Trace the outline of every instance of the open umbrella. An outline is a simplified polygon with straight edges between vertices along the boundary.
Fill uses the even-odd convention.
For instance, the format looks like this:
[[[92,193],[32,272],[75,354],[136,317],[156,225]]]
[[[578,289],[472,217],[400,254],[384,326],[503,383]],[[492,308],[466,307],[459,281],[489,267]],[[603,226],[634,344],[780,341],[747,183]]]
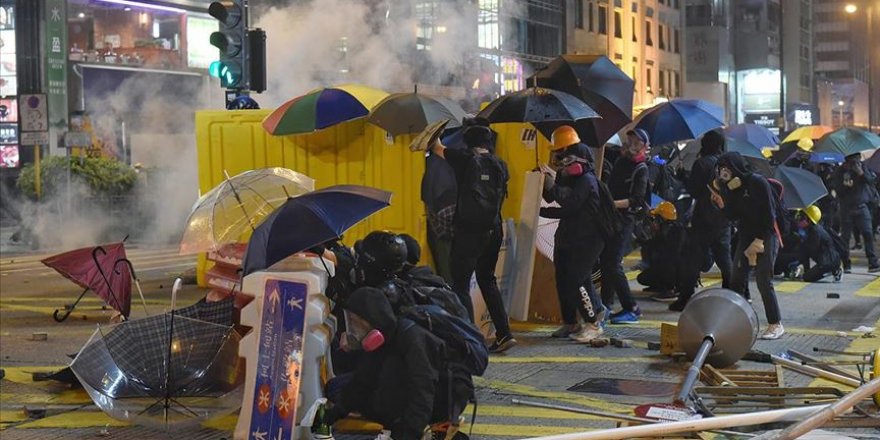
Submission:
[[[784,188],[783,196],[785,203],[787,209],[802,209],[813,204],[827,194],[827,190],[821,178],[815,174],[803,169],[799,168],[784,166],[778,166],[774,172],[773,177],[781,182]]]
[[[726,151],[731,152],[739,152],[742,156],[747,157],[755,158],[766,161],[766,159],[763,155],[761,148],[757,147],[750,142],[728,136],[725,140]]]
[[[247,171],[225,180],[198,200],[190,213],[180,244],[179,253],[184,254],[217,250],[221,245],[237,241],[244,232],[252,228],[290,197],[306,193],[314,189],[314,180],[304,175],[285,168],[275,167]]]
[[[357,84],[344,84],[332,87],[320,88],[285,102],[265,118],[262,124],[266,131],[273,135],[284,135],[308,133],[329,127],[339,123],[367,116],[372,108],[389,95],[381,90]]]
[[[833,128],[821,125],[813,125],[809,126],[800,127],[796,129],[783,139],[783,143],[796,142],[803,138],[808,138],[813,140],[817,140],[829,132],[833,131]]]
[[[863,160],[864,165],[868,168],[872,170],[876,173],[880,173],[880,153],[878,153],[879,150],[874,150],[876,151],[867,158]]]
[[[547,88],[533,87],[501,96],[493,101],[476,115],[486,119],[493,123],[522,122],[536,123],[551,122],[572,122],[587,118],[599,118],[599,114],[583,101],[574,96],[564,92]]]
[[[765,147],[774,147],[780,143],[778,137],[766,128],[755,124],[744,123],[732,125],[724,128],[725,135],[729,138],[749,145],[757,149],[759,154],[761,149]]]
[[[648,132],[652,145],[661,145],[691,139],[695,139],[707,131],[723,126],[724,113],[720,107],[703,100],[675,99],[657,105],[641,113],[634,123],[636,128],[642,128]]]
[[[573,124],[582,140],[589,145],[596,147],[603,145],[609,138],[631,121],[634,81],[607,57],[588,55],[561,55],[550,62],[546,68],[536,73],[534,77],[537,86],[563,91],[581,99],[599,114],[602,119],[594,118],[579,120]],[[558,123],[541,123],[536,126],[548,139],[553,130],[558,127]]]
[[[289,199],[258,226],[249,241],[243,265],[245,275],[269,267],[288,256],[341,236],[345,231],[370,215],[388,206],[391,198],[390,192],[364,186],[350,185],[337,185]]]
[[[866,130],[852,127],[844,127],[828,133],[821,137],[815,145],[813,151],[818,152],[836,152],[846,156],[880,148],[880,137]]]
[[[443,119],[450,119],[447,128],[459,127],[466,114],[460,105],[446,98],[429,96],[415,92],[413,93],[399,93],[388,96],[375,106],[368,117],[369,122],[385,130],[393,136],[419,133],[430,124]]]
[[[100,325],[69,366],[99,409],[115,419],[156,426],[193,423],[236,410],[240,406],[244,367],[238,356],[239,335],[232,327],[180,316],[174,312],[104,327]]]
[[[128,265],[117,265],[117,263],[127,260],[123,241],[99,246],[82,248],[55,255],[42,260],[43,264],[53,269],[76,284],[84,289],[78,298],[73,304],[66,307],[66,311],[62,316],[58,309],[53,316],[56,321],[61,322],[67,318],[88,290],[92,290],[110,306],[122,314],[125,319],[129,317],[131,305],[131,280],[132,274]]]

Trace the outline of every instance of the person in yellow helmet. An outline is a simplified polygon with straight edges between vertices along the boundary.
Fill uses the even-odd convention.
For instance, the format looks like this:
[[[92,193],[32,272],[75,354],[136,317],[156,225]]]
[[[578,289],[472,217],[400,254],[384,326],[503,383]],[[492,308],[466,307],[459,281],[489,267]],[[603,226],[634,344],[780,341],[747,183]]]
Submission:
[[[556,288],[564,324],[550,336],[558,338],[569,337],[577,342],[587,343],[603,334],[601,325],[604,315],[604,308],[591,280],[591,273],[604,246],[604,237],[600,230],[596,213],[599,202],[599,183],[590,164],[588,147],[581,142],[575,130],[569,126],[561,126],[554,131],[551,137],[551,167],[543,166],[544,178],[543,197],[549,204],[554,202],[560,206],[540,208],[541,217],[560,219],[554,238],[553,257],[556,281]],[[584,322],[584,326],[578,323],[578,315]]]
[[[822,215],[821,211],[816,205],[811,205],[796,213],[796,232],[801,238],[797,262],[804,266],[803,281],[808,282],[815,282],[830,275],[834,277],[834,281],[840,281],[842,274],[842,263],[843,259],[841,247],[821,223]],[[815,266],[810,266],[812,261],[816,262]]]
[[[686,230],[683,222],[679,222],[678,214],[674,205],[668,201],[663,201],[655,208],[650,211],[650,220],[654,233],[652,238],[643,244],[643,258],[648,263],[646,268],[640,272],[636,279],[638,283],[658,292],[658,295],[674,294],[682,264],[686,260],[683,254]]]

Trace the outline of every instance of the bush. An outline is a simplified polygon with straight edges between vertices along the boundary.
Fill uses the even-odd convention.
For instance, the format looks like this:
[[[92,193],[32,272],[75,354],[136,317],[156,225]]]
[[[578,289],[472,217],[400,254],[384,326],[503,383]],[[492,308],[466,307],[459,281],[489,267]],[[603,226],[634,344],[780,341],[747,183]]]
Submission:
[[[101,158],[82,158],[58,156],[53,156],[43,159],[40,164],[42,198],[57,196],[66,189],[66,174],[69,159],[72,181],[83,182],[91,191],[94,197],[127,195],[133,188],[137,179],[137,175],[131,167],[117,160]],[[22,168],[17,184],[22,193],[29,198],[36,199],[35,178],[34,164],[28,164]]]

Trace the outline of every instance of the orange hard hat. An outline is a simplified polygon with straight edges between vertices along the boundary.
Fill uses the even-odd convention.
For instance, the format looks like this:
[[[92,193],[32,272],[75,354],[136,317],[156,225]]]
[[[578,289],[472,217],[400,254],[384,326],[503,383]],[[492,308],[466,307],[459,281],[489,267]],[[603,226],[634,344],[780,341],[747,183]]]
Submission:
[[[677,211],[675,207],[671,202],[667,201],[663,201],[654,209],[651,212],[652,215],[658,216],[667,221],[673,221],[677,220]]]
[[[573,127],[567,125],[563,125],[554,130],[551,136],[551,145],[550,147],[551,151],[556,151],[564,149],[570,146],[581,142],[581,141],[576,131]]]

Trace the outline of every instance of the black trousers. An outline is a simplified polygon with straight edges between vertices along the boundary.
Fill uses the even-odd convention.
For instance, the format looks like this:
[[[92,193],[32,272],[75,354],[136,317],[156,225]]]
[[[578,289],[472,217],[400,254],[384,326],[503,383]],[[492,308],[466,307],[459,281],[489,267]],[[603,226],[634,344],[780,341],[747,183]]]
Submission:
[[[816,282],[827,276],[832,274],[836,270],[840,270],[840,264],[834,266],[829,264],[827,265],[817,265],[813,266],[803,274],[803,280],[806,282]]]
[[[579,312],[586,323],[596,323],[600,312],[604,309],[591,279],[592,271],[604,245],[601,238],[597,237],[596,239],[581,246],[559,246],[558,242],[554,247],[554,263],[557,294],[564,323],[569,325],[577,323],[577,316]],[[584,291],[580,291],[583,286]]]
[[[756,283],[764,305],[766,317],[769,324],[778,324],[781,320],[781,314],[772,280],[774,269],[774,265],[779,246],[775,233],[769,233],[764,239],[764,252],[758,254],[756,266]],[[731,289],[742,295],[746,295],[751,268],[744,253],[752,241],[740,234],[738,238],[731,281]]]
[[[729,288],[732,270],[731,245],[731,233],[729,227],[710,230],[696,226],[689,229],[686,247],[684,266],[679,281],[679,300],[686,302],[695,292],[696,285],[706,260],[705,256],[711,251],[712,256],[722,275],[722,288]]]
[[[473,319],[474,310],[470,295],[470,280],[474,274],[499,338],[511,334],[507,315],[495,275],[495,271],[503,238],[501,225],[491,230],[483,232],[475,232],[456,229],[450,256],[450,269],[453,281],[452,285],[453,289],[468,312],[469,316]]]
[[[606,307],[610,309],[614,302],[615,295],[619,299],[622,309],[628,311],[633,311],[638,307],[633,297],[622,265],[623,259],[631,244],[633,231],[633,220],[626,220],[622,229],[617,235],[606,240],[600,256],[600,266],[602,279],[601,284],[601,297]]]
[[[880,265],[874,249],[874,242],[871,216],[867,205],[862,204],[854,209],[841,209],[841,236],[848,247],[851,235],[862,236],[864,249],[870,267],[874,267]],[[844,265],[849,268],[852,264],[847,260]]]

